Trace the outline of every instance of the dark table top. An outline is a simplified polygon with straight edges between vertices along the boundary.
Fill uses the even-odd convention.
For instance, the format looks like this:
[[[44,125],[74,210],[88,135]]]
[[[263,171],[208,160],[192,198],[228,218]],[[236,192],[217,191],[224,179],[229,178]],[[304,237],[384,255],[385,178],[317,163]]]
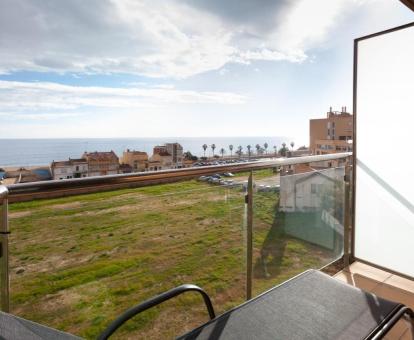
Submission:
[[[196,329],[178,338],[181,339],[232,339],[236,340],[251,339],[313,339],[317,340],[326,339],[363,339],[381,324],[387,316],[396,311],[401,305],[378,297],[335,279],[318,271],[310,270],[219,316]]]

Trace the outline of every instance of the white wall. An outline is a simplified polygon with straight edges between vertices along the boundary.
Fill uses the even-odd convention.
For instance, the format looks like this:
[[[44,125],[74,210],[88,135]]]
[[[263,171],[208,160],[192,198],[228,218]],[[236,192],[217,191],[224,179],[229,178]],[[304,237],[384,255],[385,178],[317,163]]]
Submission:
[[[358,48],[357,111],[356,137],[357,155],[356,182],[355,240],[355,255],[360,258],[407,275],[414,276],[414,164],[412,152],[414,136],[414,26],[402,30],[360,41]]]

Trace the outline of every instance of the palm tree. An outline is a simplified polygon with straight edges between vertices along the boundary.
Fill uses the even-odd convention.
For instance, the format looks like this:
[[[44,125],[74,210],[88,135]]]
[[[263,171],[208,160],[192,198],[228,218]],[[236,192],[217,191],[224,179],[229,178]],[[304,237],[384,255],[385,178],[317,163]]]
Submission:
[[[205,158],[206,149],[207,151],[208,145],[207,144],[203,144],[202,147],[204,151],[204,156]]]
[[[225,150],[226,149],[222,148],[221,147],[220,152],[222,156],[223,159],[225,151]]]
[[[255,145],[257,152],[258,155],[261,147],[260,144],[256,144],[256,147]]]
[[[267,155],[268,144],[266,141],[264,144],[264,148]]]
[[[248,153],[248,157],[250,160],[251,150],[251,145],[247,145]]]
[[[243,148],[240,144],[238,147],[238,152],[239,158],[240,158],[242,154],[242,150]]]
[[[292,149],[293,152],[293,148],[295,144],[293,141],[290,143],[290,145]]]
[[[232,157],[233,145],[229,145],[229,149],[231,153],[231,159]]]
[[[216,147],[216,146],[217,145],[213,144],[209,147],[211,147],[213,154],[213,158],[214,156],[214,151]]]
[[[273,146],[275,155],[277,155],[277,146],[275,145]]]
[[[287,151],[286,147],[286,143],[284,141],[282,144],[282,147],[279,151],[282,156],[286,156],[286,151]]]

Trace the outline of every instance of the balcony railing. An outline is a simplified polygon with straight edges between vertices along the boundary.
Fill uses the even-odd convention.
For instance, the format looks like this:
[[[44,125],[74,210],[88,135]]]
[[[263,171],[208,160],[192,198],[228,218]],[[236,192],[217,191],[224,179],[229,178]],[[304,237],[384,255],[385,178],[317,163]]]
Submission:
[[[156,172],[20,184],[0,188],[0,201],[2,205],[1,301],[3,310],[86,337],[95,337],[117,314],[133,304],[182,283],[195,283],[208,291],[219,313],[308,268],[320,268],[342,257],[347,251],[347,185],[344,179],[345,166],[280,176],[280,167],[338,160],[348,160],[350,153],[337,154],[281,159],[226,165],[169,170]],[[174,304],[147,313],[136,320],[131,320],[118,335],[127,336],[139,331],[144,337],[150,329],[158,329],[157,337],[162,338],[178,334],[207,319],[201,301],[187,295]],[[207,181],[204,176],[229,172],[236,176]],[[187,318],[184,323],[177,315]],[[181,313],[171,313],[178,308]]]

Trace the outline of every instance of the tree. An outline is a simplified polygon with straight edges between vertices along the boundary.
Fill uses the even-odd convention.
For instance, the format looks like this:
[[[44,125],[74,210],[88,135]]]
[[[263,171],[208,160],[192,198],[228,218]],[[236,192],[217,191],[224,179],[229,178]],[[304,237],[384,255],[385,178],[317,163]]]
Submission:
[[[293,148],[295,144],[293,141],[290,143],[290,145],[292,149],[293,152]]]
[[[275,144],[273,147],[275,155],[277,155],[277,147]]]
[[[259,153],[261,148],[260,144],[256,144],[256,147],[255,145],[257,152],[258,155]]]
[[[240,145],[238,147],[237,153],[239,157],[240,158],[242,154],[243,147]]]
[[[222,156],[223,159],[225,153],[225,149],[223,147],[222,149],[221,147],[220,152]]]
[[[266,153],[267,155],[268,143],[266,142],[265,141],[264,145],[263,145]]]
[[[248,153],[248,157],[250,160],[251,152],[251,145],[247,145]]]
[[[288,150],[286,146],[286,143],[282,143],[282,147],[279,151],[279,152],[284,158],[286,155]]]
[[[193,154],[189,151],[188,151],[183,154],[184,158],[184,159],[193,161],[197,161],[198,159],[198,157],[194,155],[191,155]]]
[[[203,144],[202,147],[204,151],[204,157],[206,157],[205,154],[208,147],[207,144]]]
[[[214,156],[214,151],[216,147],[216,146],[217,145],[213,144],[209,147],[211,147],[213,154],[213,158]]]
[[[231,159],[232,157],[233,145],[229,145],[229,149],[231,153]]]

